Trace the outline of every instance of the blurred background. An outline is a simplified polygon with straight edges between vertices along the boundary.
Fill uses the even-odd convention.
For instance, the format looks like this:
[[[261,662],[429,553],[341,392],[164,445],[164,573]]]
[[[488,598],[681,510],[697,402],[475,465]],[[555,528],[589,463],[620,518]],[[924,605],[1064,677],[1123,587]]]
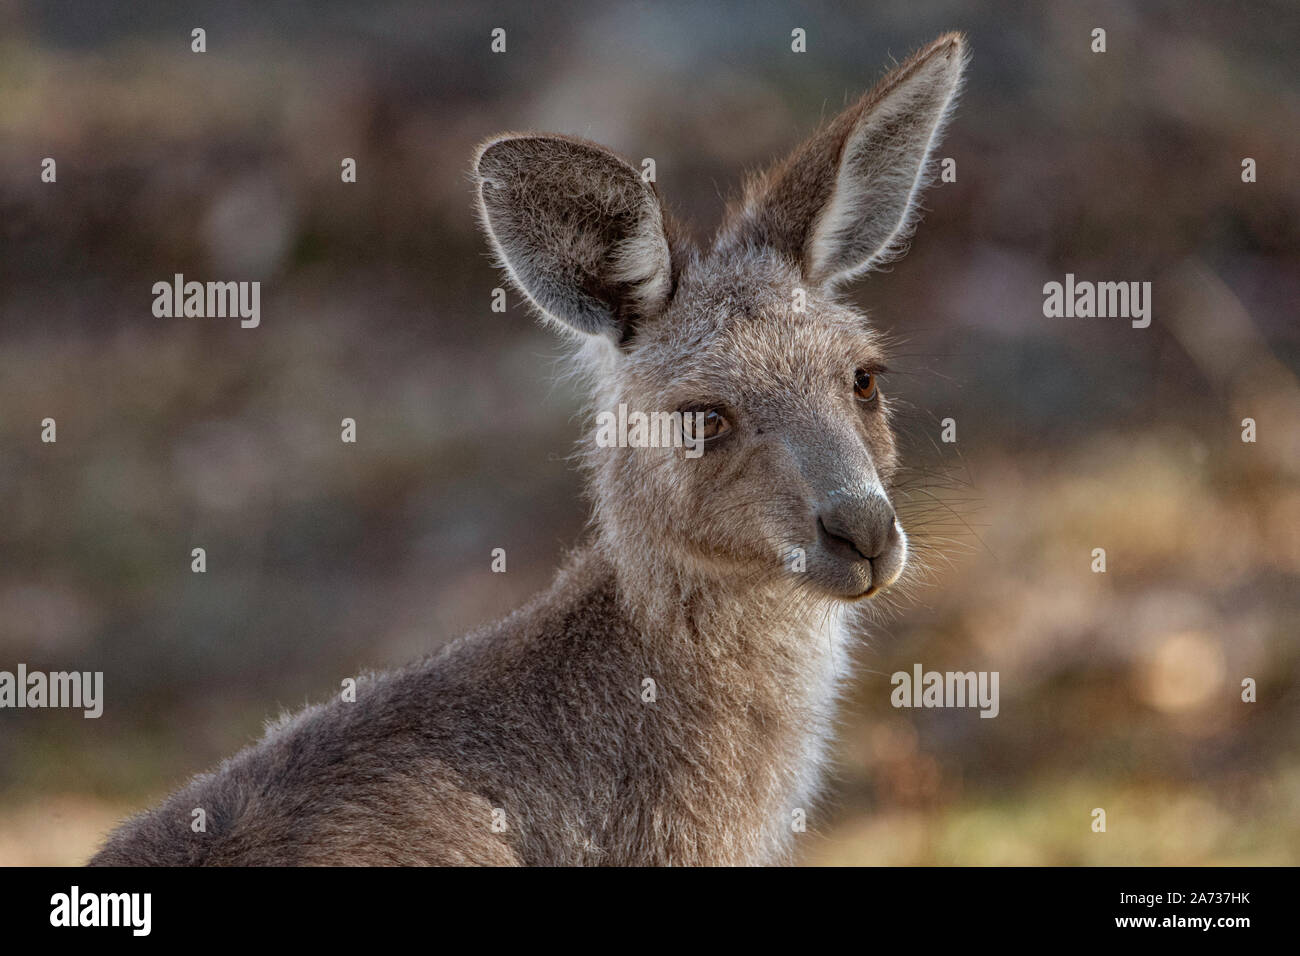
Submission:
[[[59,710],[0,712],[0,864],[82,863],[113,824],[255,739],[265,718],[337,692],[342,677],[407,661],[512,608],[545,585],[587,515],[571,462],[580,396],[558,378],[563,350],[512,294],[507,314],[489,310],[498,278],[475,228],[467,170],[475,142],[505,128],[572,132],[656,163],[660,190],[705,237],[746,170],[776,159],[913,49],[950,28],[967,32],[974,51],[968,86],[940,155],[956,159],[957,181],[933,187],[910,257],[858,284],[853,296],[901,341],[887,386],[911,405],[900,426],[927,517],[910,530],[944,555],[912,605],[873,632],[845,712],[831,797],[801,842],[803,862],[839,864],[1294,864],[1300,862],[1300,325],[1300,88],[1295,71],[1300,5],[1286,2],[751,3],[103,2],[0,2],[0,668],[104,670],[106,706],[99,720]],[[999,670],[1002,712],[891,709],[889,674],[919,662],[931,670]],[[263,321],[154,318],[151,285],[180,271],[189,279],[261,280]],[[1043,318],[1043,283],[1083,278],[1153,282],[1154,322]],[[508,574],[489,573],[493,547],[508,550]],[[341,418],[357,420],[357,444],[339,441]],[[957,421],[957,443],[939,442],[939,420]],[[40,182],[42,158],[57,159],[57,184]],[[193,547],[207,549],[207,574],[190,572]],[[1092,808],[1107,810],[1108,833],[1090,832]],[[1107,53],[1090,52],[1092,28],[1107,29]],[[357,183],[340,182],[342,158],[357,159]],[[494,27],[507,29],[507,53],[489,52]],[[1244,677],[1258,681],[1258,703],[1240,702]],[[45,417],[57,419],[57,444],[39,441]],[[192,28],[206,29],[207,53],[190,52]],[[807,30],[807,53],[790,52],[793,28]],[[1242,158],[1256,159],[1258,182],[1242,183]],[[1257,421],[1258,442],[1240,440],[1244,417]],[[1096,547],[1107,549],[1107,573],[1090,571]]]

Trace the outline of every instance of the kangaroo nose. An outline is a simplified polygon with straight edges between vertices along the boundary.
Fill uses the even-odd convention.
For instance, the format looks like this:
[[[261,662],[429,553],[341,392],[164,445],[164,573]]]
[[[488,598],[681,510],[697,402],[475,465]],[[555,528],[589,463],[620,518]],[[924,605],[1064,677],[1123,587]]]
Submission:
[[[887,499],[878,494],[867,498],[844,499],[823,507],[818,514],[819,535],[828,549],[848,559],[871,560],[880,557],[898,538],[894,509]]]

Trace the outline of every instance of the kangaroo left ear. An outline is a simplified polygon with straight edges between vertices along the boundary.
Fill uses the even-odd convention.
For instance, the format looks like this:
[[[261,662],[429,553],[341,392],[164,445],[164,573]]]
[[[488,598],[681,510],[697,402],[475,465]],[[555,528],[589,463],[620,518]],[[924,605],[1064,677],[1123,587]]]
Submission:
[[[927,167],[959,88],[968,52],[961,34],[952,33],[939,38],[886,76],[879,84],[773,169],[749,183],[742,204],[721,232],[720,243],[760,244],[779,251],[799,265],[806,280],[822,286],[848,280],[901,253],[915,224],[918,195],[927,180]]]
[[[498,257],[513,282],[546,317],[565,329],[591,335],[606,335],[618,344],[641,321],[663,311],[672,289],[672,267],[664,216],[658,197],[634,168],[603,147],[577,139],[547,135],[506,135],[489,141],[480,149],[475,165],[481,220]]]

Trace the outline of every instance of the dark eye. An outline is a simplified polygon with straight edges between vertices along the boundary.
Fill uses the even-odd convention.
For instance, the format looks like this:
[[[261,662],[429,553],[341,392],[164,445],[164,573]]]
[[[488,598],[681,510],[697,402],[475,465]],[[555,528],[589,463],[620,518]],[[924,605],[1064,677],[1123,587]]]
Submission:
[[[855,396],[859,401],[872,402],[878,397],[877,384],[877,376],[875,372],[864,369],[858,369],[855,374],[854,391]]]
[[[682,425],[685,438],[690,441],[699,440],[707,440],[719,437],[731,430],[731,425],[723,414],[719,410],[712,408],[692,408],[682,410]],[[697,433],[697,420],[700,425]],[[697,415],[703,416],[697,419]]]

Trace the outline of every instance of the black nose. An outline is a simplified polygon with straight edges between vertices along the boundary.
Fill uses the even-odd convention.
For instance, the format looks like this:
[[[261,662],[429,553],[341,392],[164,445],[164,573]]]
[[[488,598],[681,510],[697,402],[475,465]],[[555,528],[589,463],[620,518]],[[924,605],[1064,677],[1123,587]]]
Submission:
[[[844,499],[822,508],[818,516],[819,535],[828,550],[850,560],[870,560],[880,557],[898,538],[893,506],[883,496],[875,495],[868,498]]]

